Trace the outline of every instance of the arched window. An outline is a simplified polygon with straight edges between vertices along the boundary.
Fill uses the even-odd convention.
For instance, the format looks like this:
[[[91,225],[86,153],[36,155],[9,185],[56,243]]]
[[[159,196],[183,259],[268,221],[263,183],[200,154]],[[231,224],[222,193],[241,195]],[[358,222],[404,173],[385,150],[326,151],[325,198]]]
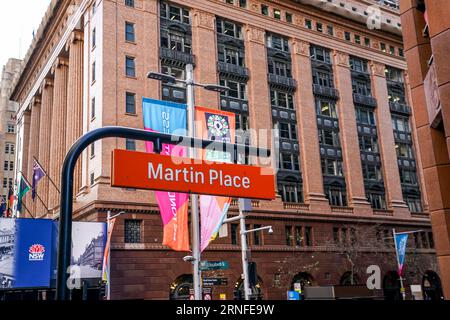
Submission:
[[[308,286],[312,286],[315,285],[315,282],[313,278],[310,274],[305,272],[301,272],[294,276],[294,277],[291,284],[291,290],[293,290],[296,288],[296,284],[300,284],[300,288],[302,291],[303,293],[303,289]]]
[[[170,297],[169,295],[170,300],[189,300],[190,296],[190,290],[193,289],[193,279],[192,275],[183,275],[179,277],[171,284],[170,291]]]
[[[424,299],[425,300],[439,300],[443,299],[443,294],[442,290],[441,281],[438,275],[438,274],[433,271],[428,271],[423,275],[422,282],[422,288]]]
[[[263,298],[262,281],[260,277],[258,277],[258,281],[256,285],[251,287],[251,291],[250,300],[262,300]],[[244,284],[242,279],[240,279],[236,282],[235,286],[234,297],[235,300],[243,300],[245,299],[244,292]]]

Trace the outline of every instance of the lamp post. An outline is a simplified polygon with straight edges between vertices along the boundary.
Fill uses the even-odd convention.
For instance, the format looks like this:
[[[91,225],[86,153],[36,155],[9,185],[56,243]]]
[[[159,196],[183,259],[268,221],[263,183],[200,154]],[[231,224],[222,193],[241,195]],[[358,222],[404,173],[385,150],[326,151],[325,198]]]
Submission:
[[[249,230],[246,230],[245,216],[246,218],[245,212],[251,211],[251,201],[248,199],[239,199],[239,216],[223,220],[223,224],[229,223],[240,220],[241,253],[242,257],[243,278],[244,290],[244,297],[246,301],[250,299],[250,289],[248,269],[248,253],[247,234],[264,230],[268,230],[269,233],[273,233],[272,226],[266,226]]]
[[[186,80],[178,79],[170,75],[156,72],[149,72],[147,76],[150,79],[166,82],[171,84],[180,83],[186,85],[187,97],[188,121],[187,127],[188,129],[188,136],[195,137],[195,95],[194,90],[195,86],[204,88],[205,90],[217,92],[225,92],[229,90],[229,88],[215,84],[206,84],[196,83],[194,80],[193,64],[186,64]],[[198,196],[192,193],[191,198],[192,235],[193,267],[193,276],[194,296],[195,300],[202,300],[201,276],[200,263],[201,259],[200,240],[200,232],[198,202]],[[189,154],[192,158],[196,158],[196,149],[190,147]]]
[[[108,248],[108,252],[107,271],[107,300],[110,300],[111,294],[111,277],[110,273],[111,269],[111,265],[110,261],[111,257],[111,243],[110,241]],[[107,236],[108,238],[111,231],[112,234],[112,229],[110,230],[111,226],[111,221],[116,218],[127,212],[123,211],[122,211],[117,214],[111,217],[111,213],[110,209],[107,213]],[[111,238],[112,240],[112,235]]]

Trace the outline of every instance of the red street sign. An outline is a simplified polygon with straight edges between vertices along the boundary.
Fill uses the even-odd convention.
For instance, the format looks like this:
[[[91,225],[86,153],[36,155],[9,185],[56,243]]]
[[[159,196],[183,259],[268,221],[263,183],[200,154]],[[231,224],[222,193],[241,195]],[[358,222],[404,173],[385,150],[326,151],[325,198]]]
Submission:
[[[112,169],[111,186],[118,187],[154,190],[222,196],[268,200],[275,200],[275,182],[273,173],[269,175],[261,173],[262,167],[195,160],[195,164],[191,159],[155,154],[123,150],[114,150],[112,154]],[[263,168],[266,173],[267,168]]]

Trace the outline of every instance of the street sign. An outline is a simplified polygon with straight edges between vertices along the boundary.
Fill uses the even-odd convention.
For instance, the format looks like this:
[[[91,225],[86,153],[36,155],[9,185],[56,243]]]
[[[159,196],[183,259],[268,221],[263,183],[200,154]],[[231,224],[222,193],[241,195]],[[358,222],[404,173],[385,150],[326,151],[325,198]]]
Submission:
[[[212,288],[203,287],[203,300],[212,300]]]
[[[275,200],[274,174],[264,174],[261,167],[207,161],[155,154],[123,150],[113,150],[112,155],[111,186],[118,187],[201,194],[267,200]]]
[[[226,261],[201,261],[200,264],[200,269],[201,271],[220,270],[225,270],[229,268],[229,263]]]
[[[228,285],[228,279],[226,278],[203,278],[203,285],[206,286],[223,286]]]
[[[227,298],[226,294],[225,293],[221,293],[220,296],[220,300],[226,300]]]

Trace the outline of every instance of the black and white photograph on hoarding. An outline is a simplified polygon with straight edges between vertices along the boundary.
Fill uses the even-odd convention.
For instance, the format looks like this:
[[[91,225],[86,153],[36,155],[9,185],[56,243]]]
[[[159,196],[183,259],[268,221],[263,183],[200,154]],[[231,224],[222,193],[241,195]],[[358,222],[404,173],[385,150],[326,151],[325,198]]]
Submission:
[[[14,243],[16,231],[15,228],[15,220],[11,219],[6,219],[0,218],[0,289],[5,289],[12,288],[14,280]]]
[[[74,222],[72,232],[72,262],[71,260],[72,267],[78,267],[80,271],[73,273],[83,279],[101,278],[102,267],[103,263],[104,250],[106,239],[106,223],[76,222]]]

